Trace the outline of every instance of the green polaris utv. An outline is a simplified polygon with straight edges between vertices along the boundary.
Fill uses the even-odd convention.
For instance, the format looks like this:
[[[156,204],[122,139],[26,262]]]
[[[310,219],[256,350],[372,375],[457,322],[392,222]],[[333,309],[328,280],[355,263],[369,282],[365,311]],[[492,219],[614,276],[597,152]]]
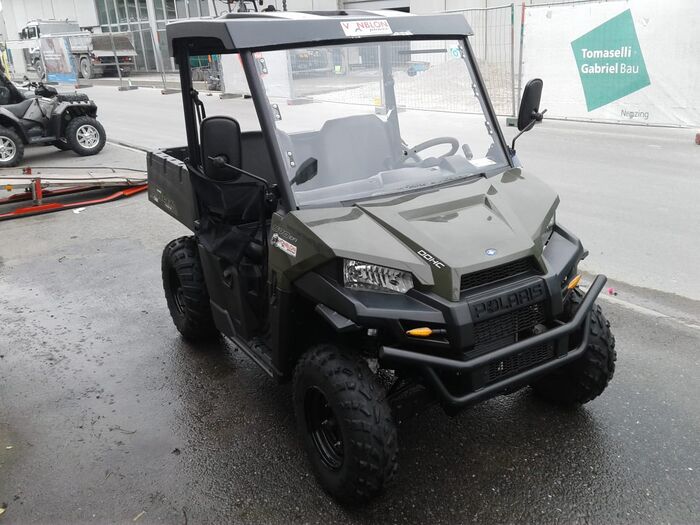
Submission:
[[[462,14],[415,16],[391,12],[342,11],[310,13],[229,13],[218,18],[176,22],[167,26],[168,44],[180,70],[187,145],[148,154],[149,199],[194,232],[167,244],[162,257],[163,284],[170,313],[183,338],[194,341],[224,336],[278,382],[291,381],[297,424],[312,468],[322,488],[342,502],[359,503],[378,495],[397,470],[397,410],[413,398],[438,402],[450,414],[481,401],[527,387],[543,399],[562,405],[582,405],[601,394],[613,376],[616,355],[609,325],[595,301],[607,278],[598,274],[585,292],[579,288],[578,262],[587,254],[578,238],[556,221],[557,193],[521,167],[513,147],[506,144],[470,45],[471,29]],[[205,104],[191,84],[190,57],[227,54],[244,98],[223,101],[207,98],[218,114],[207,115]],[[539,109],[542,81],[535,78],[524,89],[517,126],[522,134],[543,118]],[[323,67],[298,67],[301,59],[309,63],[323,56]]]

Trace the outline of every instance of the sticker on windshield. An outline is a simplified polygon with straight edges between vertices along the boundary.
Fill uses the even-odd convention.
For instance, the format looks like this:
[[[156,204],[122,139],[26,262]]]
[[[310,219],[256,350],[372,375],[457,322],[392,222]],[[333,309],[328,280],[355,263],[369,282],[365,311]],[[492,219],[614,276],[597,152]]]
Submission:
[[[297,253],[297,247],[290,242],[280,237],[279,234],[276,233],[271,236],[271,242],[272,246],[279,249],[288,255],[292,257],[296,257]]]
[[[488,158],[482,158],[478,159],[473,159],[469,162],[476,167],[485,167],[496,164],[496,162]]]
[[[382,35],[393,34],[392,30],[387,20],[379,20],[352,21],[344,22],[340,22],[342,28],[346,36],[359,36]]]

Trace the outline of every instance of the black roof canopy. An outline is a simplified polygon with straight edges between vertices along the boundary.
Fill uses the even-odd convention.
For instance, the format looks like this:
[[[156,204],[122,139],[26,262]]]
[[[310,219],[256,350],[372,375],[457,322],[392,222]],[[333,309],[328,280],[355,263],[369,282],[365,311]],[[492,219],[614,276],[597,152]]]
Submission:
[[[184,20],[171,23],[166,27],[170,53],[174,56],[178,55],[179,40],[186,42],[191,55],[230,53],[245,49],[266,49],[319,44],[329,42],[335,43],[397,38],[424,37],[454,37],[469,36],[474,33],[462,14],[411,15],[394,11],[349,11],[314,12],[227,13],[217,18]],[[361,33],[353,37],[354,32]]]

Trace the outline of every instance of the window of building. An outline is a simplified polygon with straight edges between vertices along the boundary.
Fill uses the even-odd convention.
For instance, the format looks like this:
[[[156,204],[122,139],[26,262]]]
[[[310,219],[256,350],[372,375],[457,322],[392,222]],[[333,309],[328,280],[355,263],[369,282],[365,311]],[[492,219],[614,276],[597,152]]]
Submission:
[[[100,24],[108,24],[109,22],[107,16],[107,12],[105,4],[105,0],[94,0],[97,8],[98,19]]]
[[[151,37],[150,30],[141,31],[144,49],[144,55],[146,58],[146,67],[152,70],[156,70],[155,56],[154,53],[153,42]]]
[[[135,0],[126,0],[127,16],[129,22],[137,22],[139,19]]]
[[[175,0],[164,0],[164,3],[166,15],[167,19],[171,20],[172,19],[176,19],[177,17],[176,9],[175,4]]]
[[[138,14],[140,18],[140,20],[148,20],[148,11],[147,7],[146,0],[137,0],[138,10]]]
[[[113,24],[117,21],[117,17],[116,8],[113,0],[105,0],[107,9],[107,15],[108,19],[107,20],[109,24]]]
[[[145,57],[142,40],[141,41],[142,35],[140,31],[134,31],[133,34],[133,38],[134,46],[137,56],[135,57],[137,69],[147,69],[147,65],[145,61]]]
[[[185,0],[176,0],[175,5],[176,3],[176,14],[177,18],[187,18],[188,16],[187,8]]]
[[[156,20],[164,20],[165,18],[165,14],[163,4],[163,0],[154,0],[154,3]]]

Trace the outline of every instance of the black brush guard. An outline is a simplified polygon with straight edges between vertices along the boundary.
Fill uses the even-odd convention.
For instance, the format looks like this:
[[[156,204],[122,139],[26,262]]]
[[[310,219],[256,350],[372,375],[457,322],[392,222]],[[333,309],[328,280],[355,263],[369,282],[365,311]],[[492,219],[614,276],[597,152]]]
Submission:
[[[545,332],[514,343],[500,349],[466,360],[453,359],[431,355],[386,346],[380,347],[379,356],[384,363],[403,364],[419,368],[428,384],[432,386],[444,404],[457,408],[461,408],[526,384],[539,377],[579,358],[587,348],[590,318],[589,314],[597,297],[603,288],[607,279],[604,275],[598,275],[593,281],[578,310],[570,321]],[[473,373],[528,351],[540,348],[545,345],[554,345],[555,352],[552,359],[489,384],[477,390],[461,395],[455,395],[450,392],[436,370],[444,370],[466,374]],[[570,350],[570,339],[572,335],[581,332],[579,344]]]

